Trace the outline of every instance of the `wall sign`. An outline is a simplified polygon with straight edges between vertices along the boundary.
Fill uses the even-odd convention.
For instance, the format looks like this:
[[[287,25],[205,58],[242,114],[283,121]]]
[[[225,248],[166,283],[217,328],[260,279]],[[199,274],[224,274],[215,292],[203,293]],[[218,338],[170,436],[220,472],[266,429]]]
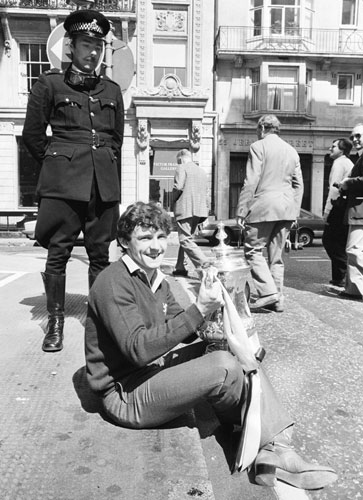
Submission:
[[[248,151],[251,144],[257,140],[256,136],[236,134],[227,135],[219,137],[218,146],[224,149],[228,149],[232,151]],[[314,148],[314,140],[308,137],[300,136],[289,136],[285,134],[281,134],[281,138],[295,148],[298,152],[305,153],[312,153]]]
[[[157,175],[168,176],[174,176],[177,168],[177,163],[176,156],[178,149],[171,149],[167,150],[161,149],[156,149],[154,152],[154,157],[152,173],[153,176]]]

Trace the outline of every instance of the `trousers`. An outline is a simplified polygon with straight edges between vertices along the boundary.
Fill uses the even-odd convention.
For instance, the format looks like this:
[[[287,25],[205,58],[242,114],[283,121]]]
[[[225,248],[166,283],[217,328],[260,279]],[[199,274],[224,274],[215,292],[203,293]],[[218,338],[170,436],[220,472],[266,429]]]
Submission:
[[[90,274],[96,275],[109,264],[109,257],[108,252],[111,241],[115,239],[119,214],[119,202],[102,202],[94,184],[89,202],[59,199],[55,198],[42,198],[40,202],[35,233],[35,238],[43,247],[48,249],[46,268],[46,272],[50,274],[64,274],[75,243],[80,232],[84,232],[84,243],[89,259],[89,270]]]
[[[283,294],[284,266],[282,255],[292,221],[271,221],[245,224],[245,229],[244,250],[246,258],[251,267],[251,273],[258,296],[262,297],[273,294]],[[263,254],[264,247],[267,251],[267,261]]]
[[[363,225],[349,225],[347,244],[346,248],[347,260],[347,269],[346,292],[355,295],[363,295]]]
[[[206,346],[205,342],[197,342],[188,346],[172,351],[160,359],[158,363],[148,366],[138,374],[132,375],[116,384],[115,390],[103,397],[103,405],[110,418],[121,426],[135,429],[155,427],[172,420],[193,408],[199,403],[206,400],[210,403],[221,422],[241,425],[241,408],[247,396],[242,367],[235,357],[227,351],[213,351],[204,355]],[[261,446],[265,445],[283,430],[293,424],[291,419],[280,403],[266,376],[261,369],[262,398],[261,405]]]
[[[201,267],[203,263],[207,260],[203,252],[193,240],[193,236],[199,223],[206,219],[194,216],[177,221],[177,227],[180,246],[179,247],[176,266],[176,270],[185,270],[185,254],[189,257],[191,261],[196,268]]]
[[[331,261],[332,280],[339,282],[344,281],[346,276],[347,264],[346,246],[348,233],[348,225],[341,224],[337,224],[333,222],[329,223],[325,225],[322,240],[323,245]]]

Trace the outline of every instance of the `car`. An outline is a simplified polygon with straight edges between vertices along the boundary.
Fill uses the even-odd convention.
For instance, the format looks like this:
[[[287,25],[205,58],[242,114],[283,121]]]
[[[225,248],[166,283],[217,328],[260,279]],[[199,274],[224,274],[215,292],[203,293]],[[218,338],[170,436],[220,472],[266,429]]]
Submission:
[[[24,228],[22,232],[25,236],[31,240],[35,240],[35,232],[36,220],[32,220],[30,221],[24,222]],[[82,240],[84,239],[83,232],[80,232],[79,236],[78,236],[77,240]]]
[[[217,236],[219,223],[223,223],[226,236],[223,242],[228,245],[235,244],[243,244],[243,234],[240,227],[236,224],[236,219],[226,219],[224,220],[217,220],[213,221],[207,220],[198,228],[197,238],[207,239],[211,245],[216,246],[219,242]],[[301,209],[300,214],[297,220],[298,224],[298,241],[301,246],[311,246],[314,240],[322,237],[325,223],[323,218],[305,209]],[[292,228],[290,232],[290,237],[291,241],[295,241],[296,235],[296,229]]]

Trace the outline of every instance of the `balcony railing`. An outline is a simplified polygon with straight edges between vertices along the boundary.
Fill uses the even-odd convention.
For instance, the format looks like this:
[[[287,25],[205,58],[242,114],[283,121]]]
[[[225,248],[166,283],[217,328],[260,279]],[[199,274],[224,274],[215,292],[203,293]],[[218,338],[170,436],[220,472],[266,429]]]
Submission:
[[[29,9],[48,9],[52,10],[59,9],[73,10],[76,7],[72,4],[68,4],[66,0],[0,0],[0,8]],[[93,9],[105,12],[128,12],[135,13],[135,0],[95,0],[95,2],[92,6]]]
[[[220,26],[216,40],[216,52],[218,57],[224,54],[241,54],[261,52],[304,53],[324,55],[361,55],[363,58],[363,31],[352,29],[341,29],[337,30],[327,29],[317,29],[291,28],[283,33],[275,33],[273,28],[249,27],[242,27]]]

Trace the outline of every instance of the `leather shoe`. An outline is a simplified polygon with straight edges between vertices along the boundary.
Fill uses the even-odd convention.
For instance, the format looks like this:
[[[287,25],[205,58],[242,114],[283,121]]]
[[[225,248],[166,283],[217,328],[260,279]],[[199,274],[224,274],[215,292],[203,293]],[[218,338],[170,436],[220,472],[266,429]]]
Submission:
[[[270,295],[259,297],[255,302],[250,304],[250,309],[253,310],[263,308],[267,306],[270,306],[277,303],[278,301],[278,294],[270,294]]]
[[[351,294],[345,291],[345,290],[338,293],[339,298],[340,297],[349,299],[354,300],[362,300],[362,295],[358,294]]]
[[[313,463],[309,463],[302,459],[292,448],[278,444],[269,444],[260,450],[255,461],[255,480],[257,484],[264,486],[273,487],[277,485],[276,480],[284,482],[298,488],[308,490],[314,490],[323,488],[337,479],[337,475],[334,470],[329,467]]]
[[[281,313],[284,311],[284,307],[282,302],[279,299],[277,302],[269,305],[264,306],[264,308],[272,311],[277,313]]]
[[[328,282],[334,286],[340,287],[344,288],[345,284],[345,282],[343,281],[333,280],[331,280]]]
[[[188,273],[187,270],[177,270],[177,269],[172,272],[173,276],[179,276],[188,277]]]

